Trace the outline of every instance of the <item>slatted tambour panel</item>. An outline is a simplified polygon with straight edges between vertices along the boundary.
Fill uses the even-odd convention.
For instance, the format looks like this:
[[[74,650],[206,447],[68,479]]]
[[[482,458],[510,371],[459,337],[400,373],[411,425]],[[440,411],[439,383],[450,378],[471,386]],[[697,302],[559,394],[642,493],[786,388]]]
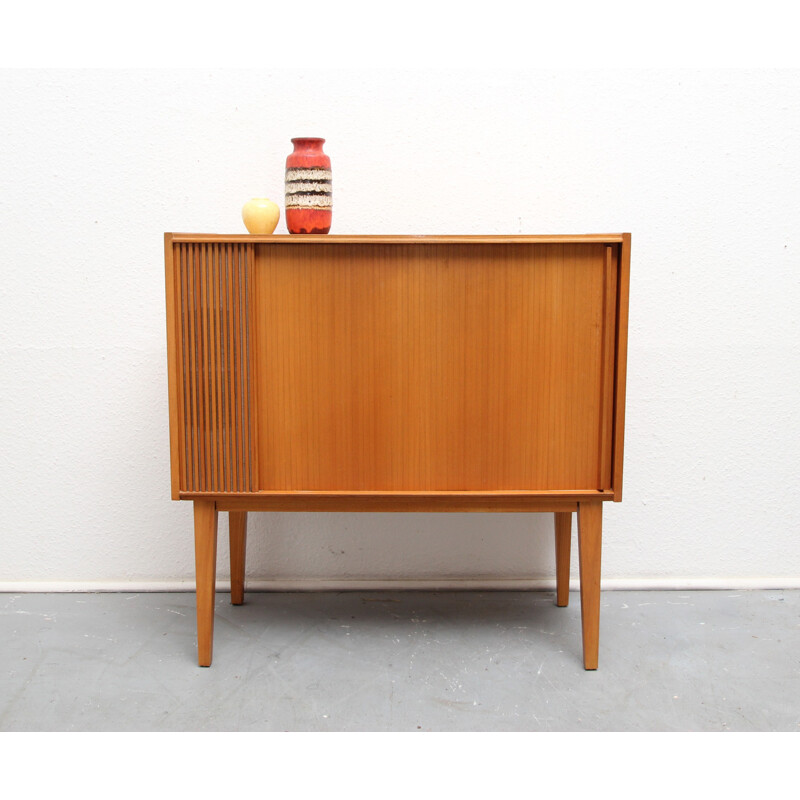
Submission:
[[[613,375],[615,298],[609,275],[616,270],[615,252],[603,243],[569,244],[397,243],[257,245],[254,290],[256,318],[259,489],[274,491],[598,490],[610,483],[613,397],[607,396]]]
[[[180,473],[180,490],[190,492],[249,492],[255,489],[252,449],[255,439],[253,430],[251,312],[253,245],[234,243],[181,243],[173,245],[176,308],[179,324],[177,348]]]

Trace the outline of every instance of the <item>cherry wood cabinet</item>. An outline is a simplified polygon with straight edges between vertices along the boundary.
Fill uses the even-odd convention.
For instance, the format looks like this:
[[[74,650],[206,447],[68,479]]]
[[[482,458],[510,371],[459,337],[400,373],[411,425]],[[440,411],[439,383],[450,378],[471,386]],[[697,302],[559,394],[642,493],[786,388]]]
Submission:
[[[171,476],[172,499],[194,502],[199,664],[211,664],[218,511],[230,513],[232,603],[242,603],[248,511],[404,511],[547,512],[555,514],[557,605],[567,606],[572,512],[577,512],[584,661],[587,670],[598,666],[602,502],[621,500],[622,484],[630,235],[520,236],[268,236],[165,234]]]

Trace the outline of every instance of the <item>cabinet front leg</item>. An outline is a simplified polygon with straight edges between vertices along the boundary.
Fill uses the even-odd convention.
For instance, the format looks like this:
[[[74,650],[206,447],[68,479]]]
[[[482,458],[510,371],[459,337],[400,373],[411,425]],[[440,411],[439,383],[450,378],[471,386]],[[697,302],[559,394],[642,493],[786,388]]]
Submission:
[[[569,597],[570,564],[571,546],[571,530],[572,512],[555,512],[555,549],[556,571],[556,605],[560,607],[568,607]]]
[[[598,668],[601,563],[602,519],[602,503],[598,501],[578,503],[578,527],[581,609],[584,662],[585,669],[590,670]]]
[[[198,661],[200,666],[210,666],[212,658],[216,569],[217,531],[218,514],[215,502],[207,500],[195,500],[194,506],[195,555],[196,565],[196,597],[197,619]]]
[[[246,553],[247,521],[247,511],[229,511],[230,552],[231,588],[231,604],[240,605],[244,603],[244,584]]]

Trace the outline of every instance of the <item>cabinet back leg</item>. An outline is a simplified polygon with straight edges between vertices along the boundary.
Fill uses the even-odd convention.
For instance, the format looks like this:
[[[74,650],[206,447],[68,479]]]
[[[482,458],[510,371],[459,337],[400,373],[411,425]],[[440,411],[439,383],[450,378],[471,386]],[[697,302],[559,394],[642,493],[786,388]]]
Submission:
[[[569,591],[571,544],[571,530],[572,512],[555,512],[555,550],[556,572],[556,605],[560,607],[568,607],[569,599]]]
[[[247,511],[229,511],[230,560],[231,582],[231,604],[240,605],[244,603],[244,584],[246,553],[247,517]]]
[[[602,527],[602,503],[598,501],[578,503],[578,529],[580,576],[581,610],[584,659],[585,669],[590,670],[598,669],[600,595]]]
[[[196,591],[198,662],[200,666],[210,666],[212,659],[216,570],[217,532],[218,514],[215,502],[210,500],[195,500],[194,506],[195,557],[196,565]]]

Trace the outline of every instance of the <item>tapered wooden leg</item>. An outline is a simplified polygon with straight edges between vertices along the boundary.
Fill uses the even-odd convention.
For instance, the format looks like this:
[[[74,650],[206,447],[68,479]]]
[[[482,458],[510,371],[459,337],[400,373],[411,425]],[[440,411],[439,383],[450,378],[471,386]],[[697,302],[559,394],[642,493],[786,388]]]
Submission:
[[[229,511],[230,550],[231,588],[231,604],[240,605],[244,603],[244,584],[246,553],[247,517],[247,511]]]
[[[556,605],[560,607],[568,607],[569,597],[570,564],[571,546],[571,530],[572,512],[555,512],[555,546],[556,568]]]
[[[216,568],[217,530],[218,514],[214,500],[195,500],[194,506],[195,553],[196,567],[196,591],[198,660],[199,666],[210,666],[212,659]]]
[[[597,669],[598,663],[601,567],[602,518],[602,503],[598,501],[578,503],[578,527],[581,609],[584,662],[585,669],[591,670]]]

